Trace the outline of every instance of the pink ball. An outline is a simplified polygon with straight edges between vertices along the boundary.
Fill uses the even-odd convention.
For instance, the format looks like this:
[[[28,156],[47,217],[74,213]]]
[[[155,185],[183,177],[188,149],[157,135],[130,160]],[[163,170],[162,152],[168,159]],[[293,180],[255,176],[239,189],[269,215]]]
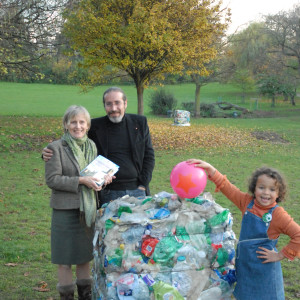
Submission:
[[[206,186],[207,182],[207,176],[205,172],[202,168],[195,167],[193,164],[188,164],[185,160],[175,166],[172,170],[170,176],[170,183],[175,193],[182,198],[189,198],[187,199],[193,198],[197,196],[203,192]]]

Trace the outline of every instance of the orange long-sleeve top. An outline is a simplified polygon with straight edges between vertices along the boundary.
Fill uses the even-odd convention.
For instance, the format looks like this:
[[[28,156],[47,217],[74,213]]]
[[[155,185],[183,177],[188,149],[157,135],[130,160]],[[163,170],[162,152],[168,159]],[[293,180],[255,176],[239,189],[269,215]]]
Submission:
[[[286,211],[281,207],[277,207],[273,212],[272,216],[272,220],[268,229],[267,234],[270,239],[277,239],[281,233],[290,236],[290,241],[281,251],[284,256],[290,260],[294,260],[295,256],[300,258],[300,227]],[[251,194],[242,192],[234,185],[227,179],[226,175],[221,174],[219,171],[216,171],[214,175],[208,178],[216,184],[216,192],[220,191],[232,202],[240,209],[243,216],[247,208],[248,204],[252,201],[253,197]],[[277,203],[276,202],[271,205],[266,207],[262,206],[254,199],[254,204],[250,212],[260,217],[262,217],[264,213],[268,212],[270,208],[274,207]]]

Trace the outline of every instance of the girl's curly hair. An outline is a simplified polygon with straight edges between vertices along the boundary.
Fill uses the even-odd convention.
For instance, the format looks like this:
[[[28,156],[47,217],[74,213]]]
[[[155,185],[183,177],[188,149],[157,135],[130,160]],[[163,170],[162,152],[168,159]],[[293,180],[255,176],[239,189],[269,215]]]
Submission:
[[[285,180],[283,176],[275,169],[268,167],[261,167],[254,171],[250,179],[249,180],[249,184],[248,189],[250,193],[254,196],[254,194],[258,178],[258,177],[262,175],[266,175],[276,180],[276,187],[277,185],[279,191],[278,196],[276,200],[277,203],[284,201],[287,193],[287,185]]]

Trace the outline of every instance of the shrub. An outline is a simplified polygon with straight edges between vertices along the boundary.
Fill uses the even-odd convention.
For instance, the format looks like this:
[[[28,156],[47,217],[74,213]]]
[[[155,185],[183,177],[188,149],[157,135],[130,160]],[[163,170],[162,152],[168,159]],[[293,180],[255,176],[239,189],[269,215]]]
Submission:
[[[183,102],[182,105],[182,109],[188,111],[192,113],[194,112],[194,106],[195,106],[194,102]]]
[[[162,89],[155,91],[151,94],[151,96],[149,106],[154,114],[159,115],[163,114],[167,114],[168,109],[169,110],[173,110],[176,108],[177,102],[173,94],[169,93]]]
[[[201,117],[216,117],[217,112],[216,109],[215,105],[212,104],[202,103],[200,105],[200,113]],[[195,104],[194,102],[183,102],[182,105],[182,109],[189,111],[192,114],[194,114]]]
[[[200,115],[203,117],[215,117],[217,112],[216,113],[216,109],[215,105],[211,104],[204,103],[200,104]]]

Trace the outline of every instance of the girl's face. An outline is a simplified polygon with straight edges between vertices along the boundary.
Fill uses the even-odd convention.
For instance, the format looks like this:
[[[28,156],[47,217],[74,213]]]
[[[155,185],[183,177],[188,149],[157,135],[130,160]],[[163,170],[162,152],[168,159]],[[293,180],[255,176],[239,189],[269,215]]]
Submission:
[[[88,124],[86,119],[84,115],[83,114],[79,114],[74,117],[66,127],[73,138],[83,138],[87,132],[89,128],[88,129]]]
[[[279,195],[279,189],[276,183],[276,180],[264,174],[259,176],[256,185],[254,194],[256,199],[259,203],[260,205],[264,206],[268,206],[274,203],[278,197]]]

